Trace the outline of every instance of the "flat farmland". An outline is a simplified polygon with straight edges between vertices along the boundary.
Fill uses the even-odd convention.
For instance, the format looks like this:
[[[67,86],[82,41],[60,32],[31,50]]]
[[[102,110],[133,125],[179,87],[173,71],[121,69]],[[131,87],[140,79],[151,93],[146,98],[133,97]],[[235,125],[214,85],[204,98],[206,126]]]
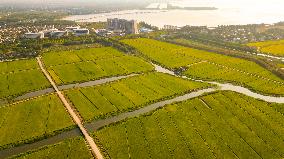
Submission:
[[[10,159],[40,159],[44,158],[55,159],[62,159],[66,158],[71,159],[89,159],[93,158],[93,157],[86,144],[85,143],[84,139],[81,137],[77,137],[75,138],[67,139],[59,143],[52,145],[47,146],[18,155],[16,156],[10,157]]]
[[[23,94],[28,92],[43,89],[49,87],[50,85],[46,78],[45,77],[39,69],[36,61],[34,60],[16,60],[18,61],[4,62],[0,62],[0,88],[1,86],[0,93],[0,99],[7,98],[15,97]]]
[[[253,62],[241,59],[218,54],[185,47],[163,42],[158,41],[150,39],[137,39],[123,40],[123,42],[135,48],[143,54],[153,60],[169,68],[174,69],[178,68],[183,67],[188,69],[185,74],[189,77],[214,81],[218,79],[219,81],[237,83],[249,87],[255,91],[264,93],[269,94],[284,95],[284,81],[275,75],[259,65]],[[225,78],[222,78],[215,75],[220,75]],[[224,71],[227,73],[223,75]]]
[[[281,96],[284,95],[284,85],[283,83],[279,83],[275,81],[267,79],[263,79],[264,77],[259,76],[251,74],[248,74],[239,70],[233,69],[227,67],[223,67],[212,63],[204,62],[205,63],[201,63],[190,66],[184,74],[188,77],[190,77],[196,79],[200,79],[212,81],[218,81],[222,82],[231,81],[237,84],[242,85],[255,91],[268,94],[279,95]]]
[[[57,84],[66,84],[93,80],[100,79],[105,77],[109,77],[129,74],[134,73],[140,73],[150,71],[154,69],[152,65],[141,59],[137,57],[129,55],[124,54],[112,48],[108,47],[101,48],[95,48],[76,50],[71,51],[53,52],[47,53],[43,55],[43,59],[46,66],[50,74]]]
[[[278,56],[284,56],[284,40],[277,40],[275,41],[268,41],[252,43],[246,44],[249,46],[258,48],[260,51],[266,53]]]
[[[73,122],[71,118],[66,111],[65,108],[58,97],[54,95],[47,95],[49,96],[38,97],[38,98],[12,105],[0,106],[0,149],[22,144],[32,142],[36,140],[51,136],[63,130],[72,128],[75,124]]]
[[[104,118],[108,116],[112,116],[120,113],[139,108],[155,102],[171,98],[176,96],[185,94],[193,91],[211,86],[211,85],[198,82],[191,81],[179,78],[170,75],[159,73],[149,73],[137,76],[121,80],[110,84],[106,84],[98,86],[78,89],[67,91],[64,92],[69,99],[77,110],[81,115],[85,121],[91,121],[100,118]]]
[[[255,159],[260,158],[268,159],[284,157],[284,124],[284,117],[274,104],[264,102],[233,92],[226,91],[224,92],[219,92],[182,102],[170,105],[143,116],[127,119],[121,122],[108,126],[97,131],[93,135],[96,141],[100,144],[101,148],[105,155],[111,158],[139,158],[241,158],[251,158]],[[277,107],[284,107],[280,103]]]

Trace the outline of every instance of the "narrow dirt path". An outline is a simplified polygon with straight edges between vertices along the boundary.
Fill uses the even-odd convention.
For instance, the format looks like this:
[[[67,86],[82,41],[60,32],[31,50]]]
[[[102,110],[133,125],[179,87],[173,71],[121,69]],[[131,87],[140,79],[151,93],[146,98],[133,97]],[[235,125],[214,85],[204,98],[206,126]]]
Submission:
[[[42,62],[40,57],[37,57],[37,61],[42,71],[51,84],[55,90],[58,96],[61,100],[66,108],[68,112],[73,119],[75,123],[76,123],[80,130],[83,134],[88,144],[91,149],[93,154],[99,159],[103,159],[103,157],[98,147],[95,143],[93,139],[89,134],[85,127],[84,127],[82,122],[80,119],[80,118],[75,112],[67,101],[63,94],[62,93],[58,88],[55,83],[52,79],[48,73],[45,69]]]

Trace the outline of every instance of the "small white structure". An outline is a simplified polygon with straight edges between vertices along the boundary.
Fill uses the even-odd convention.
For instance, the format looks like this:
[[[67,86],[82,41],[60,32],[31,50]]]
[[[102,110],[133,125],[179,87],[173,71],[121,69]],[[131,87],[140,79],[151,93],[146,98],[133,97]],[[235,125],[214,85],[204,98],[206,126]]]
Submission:
[[[89,30],[89,29],[84,28],[82,29],[74,29],[73,32],[75,36],[88,35],[90,33]]]
[[[23,37],[29,39],[40,39],[44,38],[44,33],[43,32],[33,33],[29,32],[31,33],[25,33]]]
[[[80,29],[80,26],[75,26],[77,27],[66,27],[66,30],[69,32],[74,32],[74,30]]]

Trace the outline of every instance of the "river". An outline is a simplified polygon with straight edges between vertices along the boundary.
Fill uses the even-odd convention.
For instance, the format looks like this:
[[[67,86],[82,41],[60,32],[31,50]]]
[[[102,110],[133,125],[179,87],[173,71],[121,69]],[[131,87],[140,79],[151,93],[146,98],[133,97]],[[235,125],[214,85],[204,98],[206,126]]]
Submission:
[[[165,25],[183,26],[187,25],[198,26],[202,26],[215,27],[219,25],[227,25],[250,24],[256,24],[265,23],[270,24],[282,21],[284,21],[284,13],[283,11],[284,1],[280,0],[274,0],[266,1],[268,0],[258,1],[253,0],[247,1],[243,0],[239,0],[236,2],[229,1],[229,2],[220,0],[202,1],[197,2],[192,0],[190,1],[182,0],[184,1],[172,2],[182,7],[194,7],[198,6],[213,7],[217,7],[218,10],[162,10],[130,10],[118,11],[107,13],[94,14],[84,15],[75,15],[64,18],[66,20],[81,22],[94,22],[105,21],[109,18],[120,18],[129,20],[134,19],[138,21],[143,21],[145,22],[161,28]]]

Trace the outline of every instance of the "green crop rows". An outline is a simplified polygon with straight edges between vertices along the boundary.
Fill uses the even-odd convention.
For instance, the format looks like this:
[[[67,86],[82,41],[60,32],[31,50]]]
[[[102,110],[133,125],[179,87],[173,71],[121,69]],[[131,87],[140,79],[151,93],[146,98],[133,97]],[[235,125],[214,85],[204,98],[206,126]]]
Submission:
[[[186,72],[185,73],[186,76],[197,79],[204,79],[214,81],[233,81],[238,84],[244,85],[247,87],[259,92],[264,92],[268,94],[283,95],[284,93],[284,87],[282,83],[279,83],[271,80],[259,79],[259,77],[251,75],[243,75],[246,74],[237,70],[224,67],[210,63],[205,62],[207,63],[202,63],[190,66]]]
[[[8,105],[0,108],[0,149],[9,147],[21,144],[28,142],[32,142],[36,140],[44,138],[55,134],[60,131],[71,128],[74,124],[71,118],[66,111],[63,105],[57,96],[52,95],[41,97],[13,105]]]
[[[126,55],[112,48],[108,47],[103,48],[97,48],[87,49],[68,51],[58,52],[54,52],[48,53],[43,55],[44,62],[49,72],[57,84],[64,84],[78,82],[94,80],[104,77],[123,75],[134,73],[139,73],[143,72],[152,71],[154,67],[139,58],[130,55]]]
[[[86,145],[83,138],[81,137],[76,137],[78,138],[67,139],[61,142],[54,145],[46,146],[32,151],[15,156],[10,158],[11,159],[40,159],[44,158],[49,159],[66,159],[64,158],[73,159],[89,159],[93,158],[92,154],[91,154]]]
[[[172,44],[149,39],[131,39],[129,40],[123,40],[123,42],[130,45],[134,47],[142,53],[147,56],[153,60],[158,62],[167,67],[174,69],[174,68],[185,67],[190,69],[185,74],[191,77],[200,78],[213,81],[215,80],[238,83],[249,87],[256,91],[261,92],[268,94],[284,95],[284,85],[283,80],[279,78],[275,75],[253,62],[241,59],[213,53],[189,48]],[[222,79],[216,75],[222,75]]]
[[[265,53],[267,53],[278,56],[284,56],[284,40],[278,40],[274,41],[268,41],[252,43],[249,43],[248,46],[256,47],[261,51]]]
[[[0,77],[0,88],[1,86],[0,93],[0,99],[3,98],[13,97],[21,95],[21,94],[49,87],[50,85],[49,83],[43,74],[39,69],[37,64],[35,60],[18,60],[20,61],[5,62],[1,62],[0,65],[0,72],[1,70]]]
[[[112,83],[94,87],[91,87],[67,91],[65,93],[70,100],[74,105],[81,115],[85,121],[88,121],[99,118],[102,118],[123,112],[140,107],[144,106],[150,103],[182,94],[210,86],[207,84],[181,79],[170,75],[159,73],[149,73],[147,74],[141,75],[121,80],[117,82]]]
[[[122,122],[108,126],[94,133],[94,137],[99,144],[105,155],[111,158],[147,158],[210,158],[250,158],[255,159],[260,158],[271,159],[284,157],[284,117],[272,104],[260,101],[246,96],[231,92],[218,92],[213,94],[167,106],[150,114],[134,118],[128,119]],[[284,105],[277,105],[283,107]]]

